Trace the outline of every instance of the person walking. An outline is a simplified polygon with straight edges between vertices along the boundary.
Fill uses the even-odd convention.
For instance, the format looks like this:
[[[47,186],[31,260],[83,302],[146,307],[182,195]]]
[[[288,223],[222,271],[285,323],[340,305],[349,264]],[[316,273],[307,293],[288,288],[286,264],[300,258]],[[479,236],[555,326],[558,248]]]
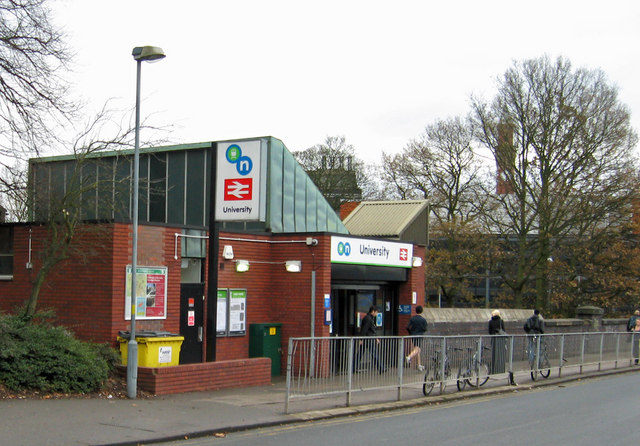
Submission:
[[[416,315],[411,317],[406,328],[408,332],[411,336],[422,336],[426,334],[427,330],[427,321],[422,315],[423,311],[423,307],[419,305],[415,309]],[[424,371],[424,367],[421,363],[421,359],[420,355],[424,339],[422,338],[412,338],[409,345],[412,343],[413,347],[409,355],[405,356],[405,367],[409,368],[411,364],[411,360],[415,357],[417,357],[417,367],[419,371]]]
[[[359,341],[359,346],[354,363],[354,372],[359,368],[360,359],[365,348],[369,350],[373,364],[378,369],[379,373],[384,373],[386,369],[381,361],[379,357],[379,349],[380,339],[366,339]],[[378,312],[378,308],[373,304],[369,309],[368,313],[362,318],[360,330],[360,336],[373,337],[377,336],[377,326],[376,321]]]
[[[488,327],[488,331],[491,336],[491,351],[492,357],[490,374],[498,374],[506,372],[505,371],[506,348],[507,342],[505,327],[499,310],[496,309],[492,311]]]

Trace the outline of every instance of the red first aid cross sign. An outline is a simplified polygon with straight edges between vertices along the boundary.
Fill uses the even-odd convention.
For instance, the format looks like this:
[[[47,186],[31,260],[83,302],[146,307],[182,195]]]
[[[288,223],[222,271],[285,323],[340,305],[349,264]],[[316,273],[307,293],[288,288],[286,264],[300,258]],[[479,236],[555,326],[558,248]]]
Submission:
[[[224,200],[227,201],[252,200],[252,178],[238,178],[234,179],[224,179]]]

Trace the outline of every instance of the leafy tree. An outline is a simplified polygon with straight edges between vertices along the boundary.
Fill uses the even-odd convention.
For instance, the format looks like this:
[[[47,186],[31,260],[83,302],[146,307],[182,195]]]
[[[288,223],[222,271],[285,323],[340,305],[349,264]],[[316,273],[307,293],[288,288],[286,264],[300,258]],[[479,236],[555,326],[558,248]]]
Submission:
[[[335,211],[339,213],[340,205],[349,201],[360,201],[363,197],[363,189],[372,188],[365,171],[365,164],[356,156],[354,147],[347,143],[344,136],[328,136],[323,144],[319,144],[303,151],[294,152],[293,155],[305,170],[311,179]]]
[[[536,305],[547,309],[550,304],[550,262],[569,240],[600,237],[624,225],[633,211],[632,206],[638,196],[637,165],[633,151],[637,138],[630,126],[628,108],[619,102],[616,88],[608,83],[604,73],[598,70],[573,69],[569,61],[561,58],[554,61],[546,57],[515,63],[498,82],[498,93],[490,104],[474,97],[472,107],[480,141],[493,152],[502,179],[508,186],[508,193],[492,194],[497,206],[496,212],[485,214],[486,226],[499,234],[506,252],[511,252],[510,263],[515,266],[513,274],[504,277],[507,285],[513,290],[516,305],[522,305],[525,291],[531,279],[535,280]]]

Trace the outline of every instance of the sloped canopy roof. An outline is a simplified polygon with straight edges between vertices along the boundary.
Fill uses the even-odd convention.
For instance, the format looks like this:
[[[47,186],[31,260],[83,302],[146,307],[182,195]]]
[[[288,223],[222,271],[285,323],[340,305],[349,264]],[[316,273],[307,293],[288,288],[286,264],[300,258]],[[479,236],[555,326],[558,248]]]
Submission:
[[[213,158],[218,142],[209,142],[146,148],[140,148],[139,203],[139,223],[153,223],[205,228],[209,227],[209,209],[211,205]],[[47,218],[50,203],[60,202],[67,192],[79,184],[85,184],[88,192],[82,196],[82,219],[89,220],[131,221],[132,217],[133,171],[134,150],[94,153],[82,162],[79,173],[77,157],[70,155],[31,159],[29,166],[31,221],[43,221]],[[232,141],[240,143],[259,140],[266,153],[266,215],[264,221],[228,221],[222,223],[221,229],[251,232],[332,232],[346,234],[347,230],[336,213],[281,140],[267,136]],[[73,183],[74,171],[79,178]]]
[[[343,222],[350,234],[355,235],[407,240],[406,233],[415,223],[420,226],[419,231],[426,234],[426,216],[428,205],[427,200],[417,200],[415,201],[376,201],[362,202],[345,218]]]

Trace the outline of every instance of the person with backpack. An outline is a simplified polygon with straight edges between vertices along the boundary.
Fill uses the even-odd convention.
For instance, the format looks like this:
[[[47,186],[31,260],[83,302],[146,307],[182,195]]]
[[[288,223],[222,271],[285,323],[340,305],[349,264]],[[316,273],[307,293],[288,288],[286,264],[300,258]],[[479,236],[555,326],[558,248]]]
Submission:
[[[411,317],[406,328],[410,336],[423,336],[427,331],[427,321],[422,315],[423,311],[423,307],[419,305],[415,308],[416,315]],[[421,347],[423,339],[422,338],[412,339],[413,347],[409,355],[405,356],[405,365],[408,369],[410,367],[411,361],[414,357],[417,357],[417,367],[419,371],[424,371],[424,367],[421,363],[420,358]]]
[[[540,314],[540,310],[535,309],[533,315],[528,319],[524,325],[524,331],[528,334],[534,336],[529,336],[529,361],[531,362],[534,360],[535,340],[536,335],[544,334],[544,320]]]

